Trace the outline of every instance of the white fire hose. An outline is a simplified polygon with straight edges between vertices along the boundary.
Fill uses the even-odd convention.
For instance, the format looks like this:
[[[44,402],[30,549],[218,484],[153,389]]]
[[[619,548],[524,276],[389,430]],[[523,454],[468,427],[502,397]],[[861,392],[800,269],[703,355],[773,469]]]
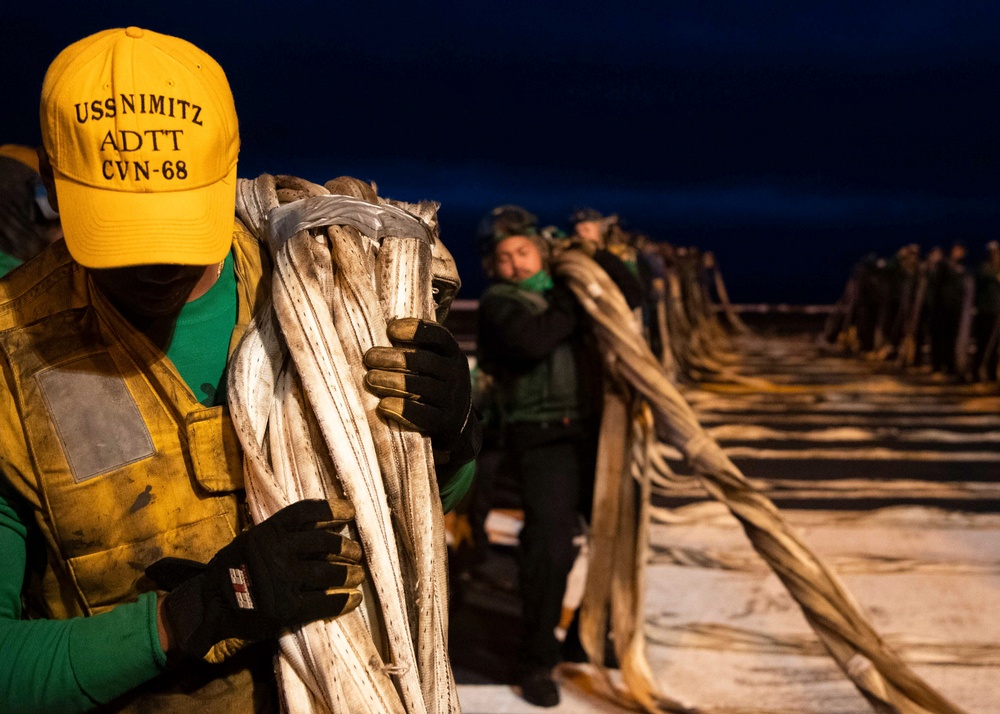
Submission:
[[[375,412],[378,398],[364,390],[362,356],[373,345],[389,346],[385,325],[400,315],[432,320],[431,255],[436,204],[424,204],[425,221],[388,202],[332,194],[326,188],[297,179],[265,175],[239,184],[237,212],[249,229],[269,246],[274,262],[272,305],[256,316],[229,366],[230,411],[244,450],[248,504],[257,523],[291,502],[309,498],[348,498],[357,513],[349,534],[363,546],[366,584],[362,606],[340,618],[308,624],[280,637],[279,680],[285,710],[295,713],[440,713],[460,711],[447,653],[447,559],[442,512],[429,439],[387,422]]]

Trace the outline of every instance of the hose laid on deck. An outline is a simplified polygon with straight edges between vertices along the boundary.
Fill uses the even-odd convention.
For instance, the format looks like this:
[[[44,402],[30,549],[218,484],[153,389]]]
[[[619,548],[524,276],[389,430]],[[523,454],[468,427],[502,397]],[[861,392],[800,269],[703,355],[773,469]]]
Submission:
[[[624,699],[641,704],[648,711],[686,712],[691,710],[660,693],[645,658],[641,603],[648,522],[647,513],[656,439],[678,448],[712,497],[725,504],[742,525],[753,546],[778,575],[833,658],[877,712],[953,714],[961,711],[918,677],[879,637],[839,578],[806,545],[786,523],[772,503],[757,491],[699,424],[694,413],[646,345],[619,290],[598,265],[579,251],[567,250],[553,256],[553,271],[564,277],[591,318],[604,363],[607,387],[601,430],[592,529],[590,574],[581,613],[581,637],[592,662],[602,663],[609,609],[613,639],[628,692]],[[633,453],[646,462],[639,465],[641,494],[639,519],[634,511]]]

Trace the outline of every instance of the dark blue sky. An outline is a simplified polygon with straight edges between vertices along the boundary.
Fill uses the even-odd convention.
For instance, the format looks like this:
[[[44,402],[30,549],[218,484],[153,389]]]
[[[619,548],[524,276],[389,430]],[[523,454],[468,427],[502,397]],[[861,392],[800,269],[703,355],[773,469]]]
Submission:
[[[870,249],[887,254],[906,241],[928,246],[961,238],[977,253],[1000,225],[1000,2],[879,1],[859,2],[635,2],[623,3],[513,2],[350,3],[326,2],[161,3],[27,3],[0,11],[4,142],[38,143],[37,97],[47,63],[67,44],[102,28],[135,24],[189,39],[216,57],[229,76],[242,126],[241,176],[288,172],[321,182],[343,173],[378,182],[382,195],[407,200],[440,200],[443,237],[460,262],[468,299],[483,288],[473,232],[480,216],[497,203],[520,202],[549,223],[562,223],[572,208],[585,205],[620,214],[626,224],[659,239],[715,250],[735,301],[831,302],[837,298],[853,261]]]

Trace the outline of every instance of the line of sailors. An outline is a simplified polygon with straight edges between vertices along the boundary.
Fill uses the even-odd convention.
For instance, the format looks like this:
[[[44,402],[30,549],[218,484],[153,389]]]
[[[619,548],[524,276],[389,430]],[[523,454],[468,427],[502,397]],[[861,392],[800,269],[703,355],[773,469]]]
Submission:
[[[551,670],[558,661],[586,661],[579,641],[575,613],[582,590],[567,587],[591,513],[603,390],[616,388],[601,377],[605,356],[600,353],[582,306],[560,273],[558,257],[562,251],[579,250],[590,256],[620,290],[654,354],[677,381],[722,371],[729,335],[717,319],[713,302],[726,292],[711,254],[651,241],[639,233],[625,230],[616,218],[587,208],[572,213],[568,233],[555,226],[538,227],[536,215],[521,206],[506,203],[489,211],[477,231],[486,273],[493,283],[481,294],[477,314],[477,360],[474,397],[484,425],[484,443],[478,459],[475,486],[455,517],[467,516],[470,548],[455,548],[452,562],[458,602],[467,579],[494,580],[489,571],[486,524],[491,511],[521,510],[524,520],[517,537],[521,612],[521,636],[517,674],[523,698],[536,706],[555,706],[561,698]]]
[[[984,256],[974,268],[969,265],[966,245],[961,242],[952,243],[947,253],[937,245],[922,257],[919,245],[905,245],[889,258],[868,254],[855,265],[844,292],[827,322],[822,338],[826,344],[872,359],[891,362],[902,368],[913,367],[929,369],[932,373],[965,381],[997,381],[1000,334],[1000,243],[992,241],[985,245]]]
[[[648,344],[674,379],[689,381],[707,378],[728,371],[725,365],[733,359],[729,337],[749,331],[731,305],[714,253],[691,246],[680,246],[652,240],[642,232],[625,229],[616,215],[604,216],[590,208],[574,211],[569,222],[576,227],[572,240],[589,251],[604,249],[618,257],[640,281],[642,288],[642,306],[637,310]],[[550,227],[542,231],[557,239],[564,237],[557,229]],[[592,233],[581,234],[580,225],[596,226]]]

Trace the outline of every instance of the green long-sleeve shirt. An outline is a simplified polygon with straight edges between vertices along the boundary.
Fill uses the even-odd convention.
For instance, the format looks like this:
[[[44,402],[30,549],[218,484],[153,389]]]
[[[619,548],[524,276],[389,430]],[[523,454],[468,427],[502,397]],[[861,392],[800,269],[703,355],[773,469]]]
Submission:
[[[21,620],[21,594],[26,568],[30,518],[20,510],[17,499],[0,491],[0,592],[0,710],[13,714],[19,712],[84,712],[112,699],[152,678],[166,666],[166,659],[158,640],[155,593],[142,594],[136,602],[122,604],[108,612],[91,617],[62,620]]]

